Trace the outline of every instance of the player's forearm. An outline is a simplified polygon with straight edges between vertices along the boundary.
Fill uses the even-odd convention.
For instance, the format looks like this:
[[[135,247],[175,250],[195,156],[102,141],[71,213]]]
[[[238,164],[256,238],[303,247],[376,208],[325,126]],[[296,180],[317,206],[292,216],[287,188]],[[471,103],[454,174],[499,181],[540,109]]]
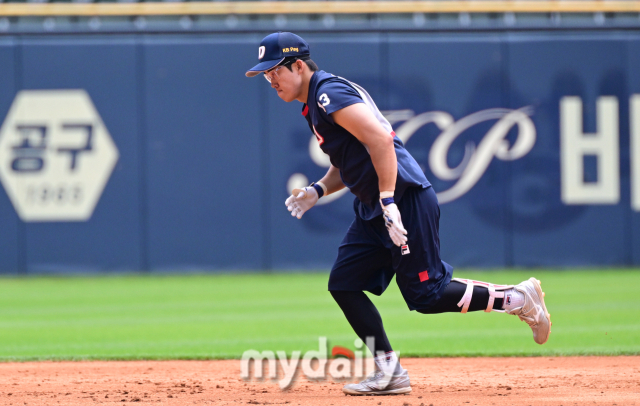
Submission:
[[[320,181],[326,186],[327,190],[326,195],[337,192],[337,191],[341,190],[345,187],[340,176],[339,170],[333,166],[331,166],[325,175]]]
[[[395,191],[395,188],[397,176],[397,159],[392,138],[390,136],[386,136],[377,140],[369,146],[369,152],[379,180],[379,192],[391,192]]]

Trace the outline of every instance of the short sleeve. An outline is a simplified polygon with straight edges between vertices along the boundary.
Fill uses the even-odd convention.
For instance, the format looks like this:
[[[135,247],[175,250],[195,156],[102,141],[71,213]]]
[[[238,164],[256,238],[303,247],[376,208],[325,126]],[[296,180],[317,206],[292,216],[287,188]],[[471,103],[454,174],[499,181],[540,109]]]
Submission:
[[[330,114],[353,104],[364,102],[357,90],[345,83],[338,81],[329,80],[329,81],[322,83],[317,90],[316,95],[318,106],[325,110],[327,114]]]

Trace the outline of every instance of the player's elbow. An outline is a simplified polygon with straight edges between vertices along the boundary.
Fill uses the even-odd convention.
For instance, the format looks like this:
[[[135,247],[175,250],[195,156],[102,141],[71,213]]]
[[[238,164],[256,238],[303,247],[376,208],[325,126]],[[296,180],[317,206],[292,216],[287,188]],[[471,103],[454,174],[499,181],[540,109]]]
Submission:
[[[370,155],[374,161],[387,160],[392,154],[395,156],[393,141],[389,135],[388,137],[382,138],[377,139],[376,142],[368,146]]]
[[[394,150],[393,136],[387,132],[377,123],[371,123],[371,125],[366,125],[361,127],[359,133],[353,133],[360,142],[367,146],[370,152],[376,151],[385,152],[390,150]]]
[[[377,147],[383,150],[393,150],[394,148],[393,136],[389,134],[384,133],[380,133],[376,140]]]

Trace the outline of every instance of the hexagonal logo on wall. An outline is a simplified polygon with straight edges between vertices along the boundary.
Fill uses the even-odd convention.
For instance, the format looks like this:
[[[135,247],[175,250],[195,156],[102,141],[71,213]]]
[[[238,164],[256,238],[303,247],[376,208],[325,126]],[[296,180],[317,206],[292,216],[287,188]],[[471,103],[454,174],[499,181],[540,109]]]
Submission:
[[[82,90],[25,90],[18,93],[0,130],[0,180],[21,220],[29,222],[62,221],[87,221],[91,216],[118,159],[118,151],[113,141],[86,91]]]

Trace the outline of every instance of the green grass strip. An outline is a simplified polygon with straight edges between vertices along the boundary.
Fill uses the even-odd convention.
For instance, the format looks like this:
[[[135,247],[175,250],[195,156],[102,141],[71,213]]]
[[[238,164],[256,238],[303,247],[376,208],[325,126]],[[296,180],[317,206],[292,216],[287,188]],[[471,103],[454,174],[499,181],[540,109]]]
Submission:
[[[328,275],[324,273],[280,273],[270,274],[145,275],[0,278],[0,361],[106,359],[111,360],[162,359],[208,359],[239,358],[245,350],[304,351],[318,349],[318,336],[327,336],[330,346],[339,345],[354,348],[355,335],[326,289]],[[495,313],[424,315],[409,311],[394,281],[384,296],[372,298],[381,312],[392,346],[404,356],[432,357],[439,356],[519,356],[640,354],[640,303],[637,299],[636,287],[640,285],[640,270],[611,269],[559,271],[533,270],[522,271],[457,271],[455,276],[513,285],[533,275],[541,279],[554,325],[549,342],[542,346],[535,344],[529,327],[513,316]]]

